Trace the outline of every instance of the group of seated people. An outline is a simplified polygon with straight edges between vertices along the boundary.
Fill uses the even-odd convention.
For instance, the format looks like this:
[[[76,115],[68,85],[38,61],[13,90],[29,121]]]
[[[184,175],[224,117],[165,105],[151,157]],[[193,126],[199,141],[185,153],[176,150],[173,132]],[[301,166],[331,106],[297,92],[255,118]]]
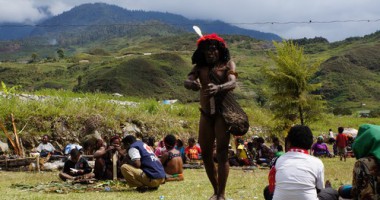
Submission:
[[[329,181],[324,182],[324,165],[322,161],[315,156],[311,156],[309,152],[313,144],[313,134],[309,127],[301,125],[296,125],[290,129],[286,138],[286,153],[276,159],[268,175],[269,184],[264,190],[264,199],[269,200],[285,199],[300,200],[308,199],[323,200],[353,199],[380,200],[380,189],[379,185],[380,175],[380,169],[379,165],[380,157],[380,126],[368,124],[364,124],[359,127],[358,135],[352,147],[357,160],[353,168],[352,184],[341,185],[338,189],[334,189]]]
[[[83,158],[79,149],[75,148],[71,149],[69,159],[65,161],[63,169],[58,176],[63,180],[80,181],[85,179],[108,180],[125,180],[130,187],[137,187],[139,191],[145,191],[151,189],[157,189],[159,185],[167,181],[179,181],[184,180],[183,173],[183,160],[181,156],[181,152],[175,148],[177,140],[174,135],[167,135],[163,140],[165,149],[158,158],[155,153],[154,149],[147,144],[137,139],[131,135],[126,136],[123,139],[116,135],[111,138],[108,144],[99,138],[97,145],[97,149],[94,154],[95,164],[94,169],[91,168],[87,160]]]
[[[196,142],[195,138],[191,137],[188,140],[188,145],[189,146],[185,147],[183,141],[180,139],[176,139],[174,148],[179,151],[179,154],[182,159],[183,164],[184,163],[192,163],[192,162],[201,160],[201,154],[202,152],[200,146]],[[143,138],[142,141],[152,148],[156,156],[160,158],[168,150],[167,146],[164,141],[164,139],[160,141],[155,144],[153,136],[148,138]]]
[[[230,166],[246,166],[265,165],[269,165],[272,159],[277,156],[282,154],[284,150],[280,142],[278,137],[273,137],[271,142],[273,142],[271,146],[267,146],[263,137],[258,137],[254,136],[250,142],[246,142],[241,138],[236,138],[235,141],[236,150],[233,150],[231,144],[229,147],[229,160]]]

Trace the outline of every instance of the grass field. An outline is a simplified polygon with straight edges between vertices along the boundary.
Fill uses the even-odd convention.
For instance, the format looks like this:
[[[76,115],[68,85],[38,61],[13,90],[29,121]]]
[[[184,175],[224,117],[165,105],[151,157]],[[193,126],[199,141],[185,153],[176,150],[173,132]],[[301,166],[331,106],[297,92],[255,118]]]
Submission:
[[[121,186],[124,190],[120,192],[111,191],[107,192],[104,190],[96,192],[70,192],[65,194],[28,191],[13,187],[12,184],[25,184],[34,186],[43,183],[48,183],[54,181],[59,181],[58,176],[58,172],[43,172],[39,173],[31,172],[12,172],[0,171],[0,199],[34,199],[32,200],[68,199],[72,200],[76,199],[80,200],[87,199],[135,199],[150,200],[159,199],[163,195],[165,200],[204,200],[209,198],[212,193],[212,189],[209,183],[204,169],[186,169],[184,172],[185,180],[182,182],[169,182],[163,185],[156,191],[141,193],[127,187]],[[226,191],[227,199],[233,200],[248,199],[256,199],[260,200],[264,199],[262,194],[263,188],[268,184],[267,177],[269,169],[258,169],[245,171],[240,168],[231,168]],[[339,158],[323,158],[322,160],[325,166],[325,180],[330,180],[334,188],[338,188],[341,184],[350,184],[352,179],[352,171],[355,159],[350,157],[346,162],[339,161]]]

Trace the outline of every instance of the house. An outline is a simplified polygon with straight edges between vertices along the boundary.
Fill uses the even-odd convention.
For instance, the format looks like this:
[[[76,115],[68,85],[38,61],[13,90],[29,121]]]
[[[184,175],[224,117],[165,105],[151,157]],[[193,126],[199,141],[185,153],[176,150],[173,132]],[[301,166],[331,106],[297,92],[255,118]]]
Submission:
[[[372,111],[368,110],[360,110],[359,112],[358,110],[359,117],[361,117],[365,118],[370,116],[370,112]]]

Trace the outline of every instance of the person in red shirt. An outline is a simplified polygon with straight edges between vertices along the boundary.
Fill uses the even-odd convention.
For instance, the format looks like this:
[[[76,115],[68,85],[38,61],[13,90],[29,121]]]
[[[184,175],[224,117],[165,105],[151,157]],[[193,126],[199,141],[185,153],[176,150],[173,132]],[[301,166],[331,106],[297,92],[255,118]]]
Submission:
[[[189,138],[188,141],[188,145],[190,146],[186,147],[185,152],[186,156],[186,160],[192,161],[193,160],[199,160],[199,154],[201,154],[201,148],[194,144],[196,143],[194,138]]]
[[[346,135],[346,134],[343,133],[344,129],[343,127],[339,127],[338,130],[338,134],[336,138],[337,151],[340,157],[340,161],[342,161],[342,156],[344,159],[344,161],[346,161],[347,149],[348,143],[348,139]]]

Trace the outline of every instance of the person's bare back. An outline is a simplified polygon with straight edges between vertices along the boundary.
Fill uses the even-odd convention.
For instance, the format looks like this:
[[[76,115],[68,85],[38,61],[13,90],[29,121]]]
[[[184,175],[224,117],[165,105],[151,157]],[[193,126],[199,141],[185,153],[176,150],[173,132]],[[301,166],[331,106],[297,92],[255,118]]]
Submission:
[[[173,135],[167,135],[164,139],[165,146],[167,150],[167,151],[163,153],[162,157],[160,159],[161,163],[163,164],[166,175],[166,181],[179,181],[184,179],[183,176],[183,163],[182,158],[180,153],[177,149],[173,148],[175,147],[176,139]]]

